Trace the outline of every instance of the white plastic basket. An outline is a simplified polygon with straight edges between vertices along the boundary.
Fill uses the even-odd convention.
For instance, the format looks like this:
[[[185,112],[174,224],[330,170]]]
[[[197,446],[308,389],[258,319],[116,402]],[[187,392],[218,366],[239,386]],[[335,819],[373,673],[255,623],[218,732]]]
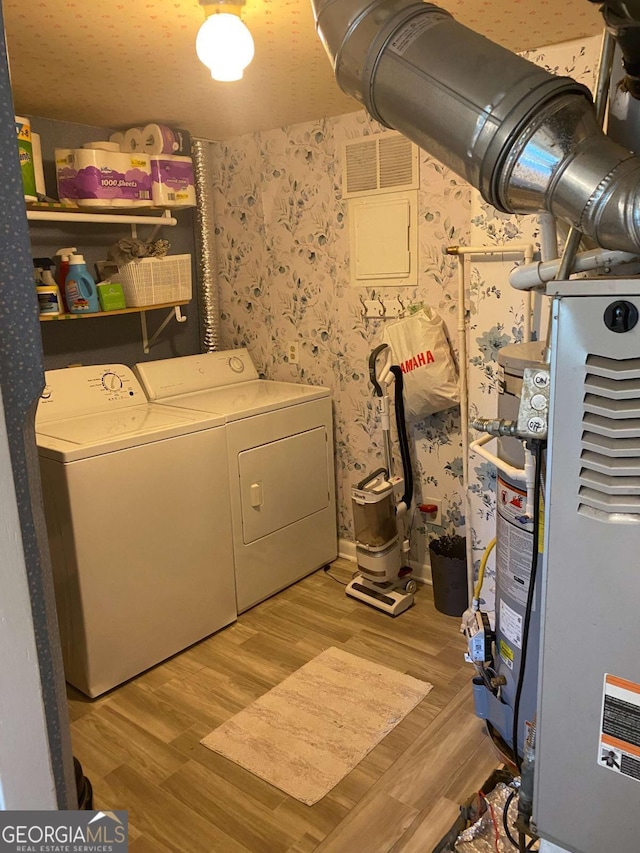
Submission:
[[[184,254],[155,258],[147,258],[130,262],[119,267],[118,281],[122,284],[127,307],[139,307],[190,300],[192,295],[191,254]]]

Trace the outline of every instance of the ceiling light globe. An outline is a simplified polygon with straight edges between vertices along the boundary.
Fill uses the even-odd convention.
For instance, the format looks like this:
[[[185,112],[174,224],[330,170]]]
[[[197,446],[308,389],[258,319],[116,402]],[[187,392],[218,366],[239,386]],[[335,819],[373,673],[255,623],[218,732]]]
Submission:
[[[250,31],[237,15],[226,13],[216,13],[207,18],[200,28],[196,38],[196,53],[201,62],[209,68],[213,79],[224,82],[240,80],[244,70],[254,57],[254,43]]]

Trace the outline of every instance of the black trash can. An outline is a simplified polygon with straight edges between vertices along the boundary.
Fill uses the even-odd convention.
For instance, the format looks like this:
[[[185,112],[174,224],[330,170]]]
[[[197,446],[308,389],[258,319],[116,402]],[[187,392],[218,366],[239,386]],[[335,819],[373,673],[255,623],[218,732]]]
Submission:
[[[466,539],[458,535],[441,537],[431,542],[429,546],[435,608],[445,615],[458,617],[462,615],[468,606],[468,594],[466,560]]]

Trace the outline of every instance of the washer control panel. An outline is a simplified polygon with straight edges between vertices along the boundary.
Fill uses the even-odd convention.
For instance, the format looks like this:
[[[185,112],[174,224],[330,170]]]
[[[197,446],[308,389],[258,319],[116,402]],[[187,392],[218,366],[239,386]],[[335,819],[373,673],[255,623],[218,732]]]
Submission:
[[[109,364],[85,367],[73,367],[47,371],[45,375],[46,384],[41,396],[36,417],[36,424],[91,413],[108,412],[146,403],[147,399],[139,382],[130,368],[124,365]]]

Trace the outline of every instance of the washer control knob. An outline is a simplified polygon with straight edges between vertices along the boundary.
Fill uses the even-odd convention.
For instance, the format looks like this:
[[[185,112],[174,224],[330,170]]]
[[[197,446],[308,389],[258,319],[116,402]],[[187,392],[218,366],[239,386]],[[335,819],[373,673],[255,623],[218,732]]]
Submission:
[[[105,372],[102,377],[102,383],[104,388],[108,391],[113,392],[121,390],[123,386],[122,380],[115,372]]]
[[[241,373],[245,370],[245,365],[243,361],[240,357],[234,356],[229,359],[229,366],[232,371],[236,373]]]

